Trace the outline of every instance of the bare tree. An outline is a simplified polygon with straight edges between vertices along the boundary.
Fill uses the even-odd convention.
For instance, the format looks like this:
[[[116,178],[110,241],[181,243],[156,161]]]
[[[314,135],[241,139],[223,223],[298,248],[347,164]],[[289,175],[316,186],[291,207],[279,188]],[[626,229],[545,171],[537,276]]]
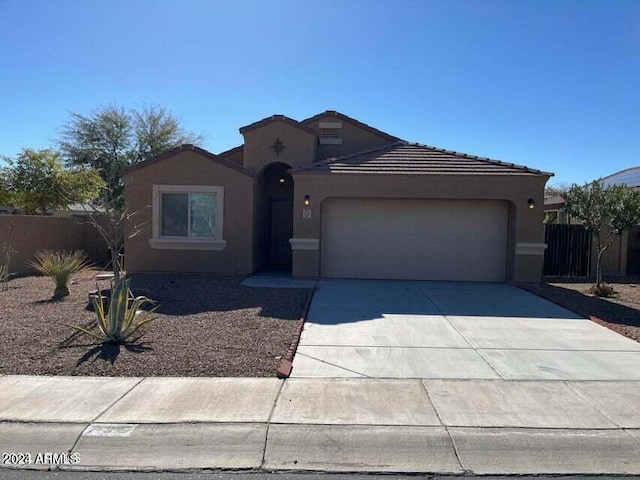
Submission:
[[[11,275],[10,268],[11,261],[11,257],[12,253],[16,253],[12,246],[13,230],[13,222],[10,222],[8,229],[8,237],[7,244],[3,247],[4,259],[4,264],[0,266],[0,280],[2,283],[2,291],[8,291],[8,282]]]
[[[123,263],[123,251],[126,238],[133,238],[145,231],[148,222],[144,221],[138,224],[134,223],[132,231],[125,233],[125,225],[130,221],[135,221],[135,218],[145,210],[131,212],[125,207],[119,209],[119,202],[110,197],[108,189],[104,189],[101,203],[83,205],[88,221],[97,231],[107,246],[110,254],[110,259],[109,263],[113,273],[115,283],[119,282],[124,268]]]

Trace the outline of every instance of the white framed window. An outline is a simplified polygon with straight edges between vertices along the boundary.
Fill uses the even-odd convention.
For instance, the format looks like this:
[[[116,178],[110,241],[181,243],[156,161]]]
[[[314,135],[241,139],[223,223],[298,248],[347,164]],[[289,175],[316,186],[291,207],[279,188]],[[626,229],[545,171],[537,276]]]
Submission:
[[[153,221],[150,243],[153,248],[162,249],[221,250],[227,246],[223,238],[224,186],[176,185],[153,185],[152,215]]]

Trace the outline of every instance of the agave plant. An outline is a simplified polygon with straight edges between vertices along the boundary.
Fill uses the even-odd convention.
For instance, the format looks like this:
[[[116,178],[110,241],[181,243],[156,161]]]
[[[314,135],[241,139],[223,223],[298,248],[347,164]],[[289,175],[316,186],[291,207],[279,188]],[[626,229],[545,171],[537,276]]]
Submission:
[[[122,277],[116,284],[112,283],[110,299],[108,309],[105,313],[105,299],[98,288],[98,294],[92,298],[93,305],[96,316],[97,331],[92,331],[84,327],[70,325],[70,327],[99,340],[103,343],[124,343],[144,325],[156,319],[157,317],[149,315],[159,307],[156,302],[144,296],[133,297],[130,288],[130,279]],[[157,306],[147,311],[141,309],[144,304],[151,304]]]
[[[44,276],[50,276],[54,281],[56,285],[54,292],[54,298],[61,298],[70,294],[68,285],[73,275],[84,270],[90,266],[85,253],[81,251],[69,252],[44,250],[36,254],[35,259],[27,264]]]

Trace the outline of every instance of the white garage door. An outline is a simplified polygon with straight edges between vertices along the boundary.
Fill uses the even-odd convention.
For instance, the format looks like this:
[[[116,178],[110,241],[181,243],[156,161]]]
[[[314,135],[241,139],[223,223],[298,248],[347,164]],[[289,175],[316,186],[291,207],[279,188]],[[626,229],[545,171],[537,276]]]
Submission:
[[[321,254],[323,276],[337,278],[408,279],[470,281],[505,281],[508,220],[508,204],[501,201],[369,199],[329,199],[323,204]]]

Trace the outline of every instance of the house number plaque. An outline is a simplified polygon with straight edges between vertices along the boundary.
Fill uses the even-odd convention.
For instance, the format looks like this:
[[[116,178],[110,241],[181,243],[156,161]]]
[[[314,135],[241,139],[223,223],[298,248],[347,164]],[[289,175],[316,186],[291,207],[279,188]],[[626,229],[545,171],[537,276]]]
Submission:
[[[303,209],[302,214],[303,212],[302,218],[305,219],[310,219],[312,216],[311,209]]]

